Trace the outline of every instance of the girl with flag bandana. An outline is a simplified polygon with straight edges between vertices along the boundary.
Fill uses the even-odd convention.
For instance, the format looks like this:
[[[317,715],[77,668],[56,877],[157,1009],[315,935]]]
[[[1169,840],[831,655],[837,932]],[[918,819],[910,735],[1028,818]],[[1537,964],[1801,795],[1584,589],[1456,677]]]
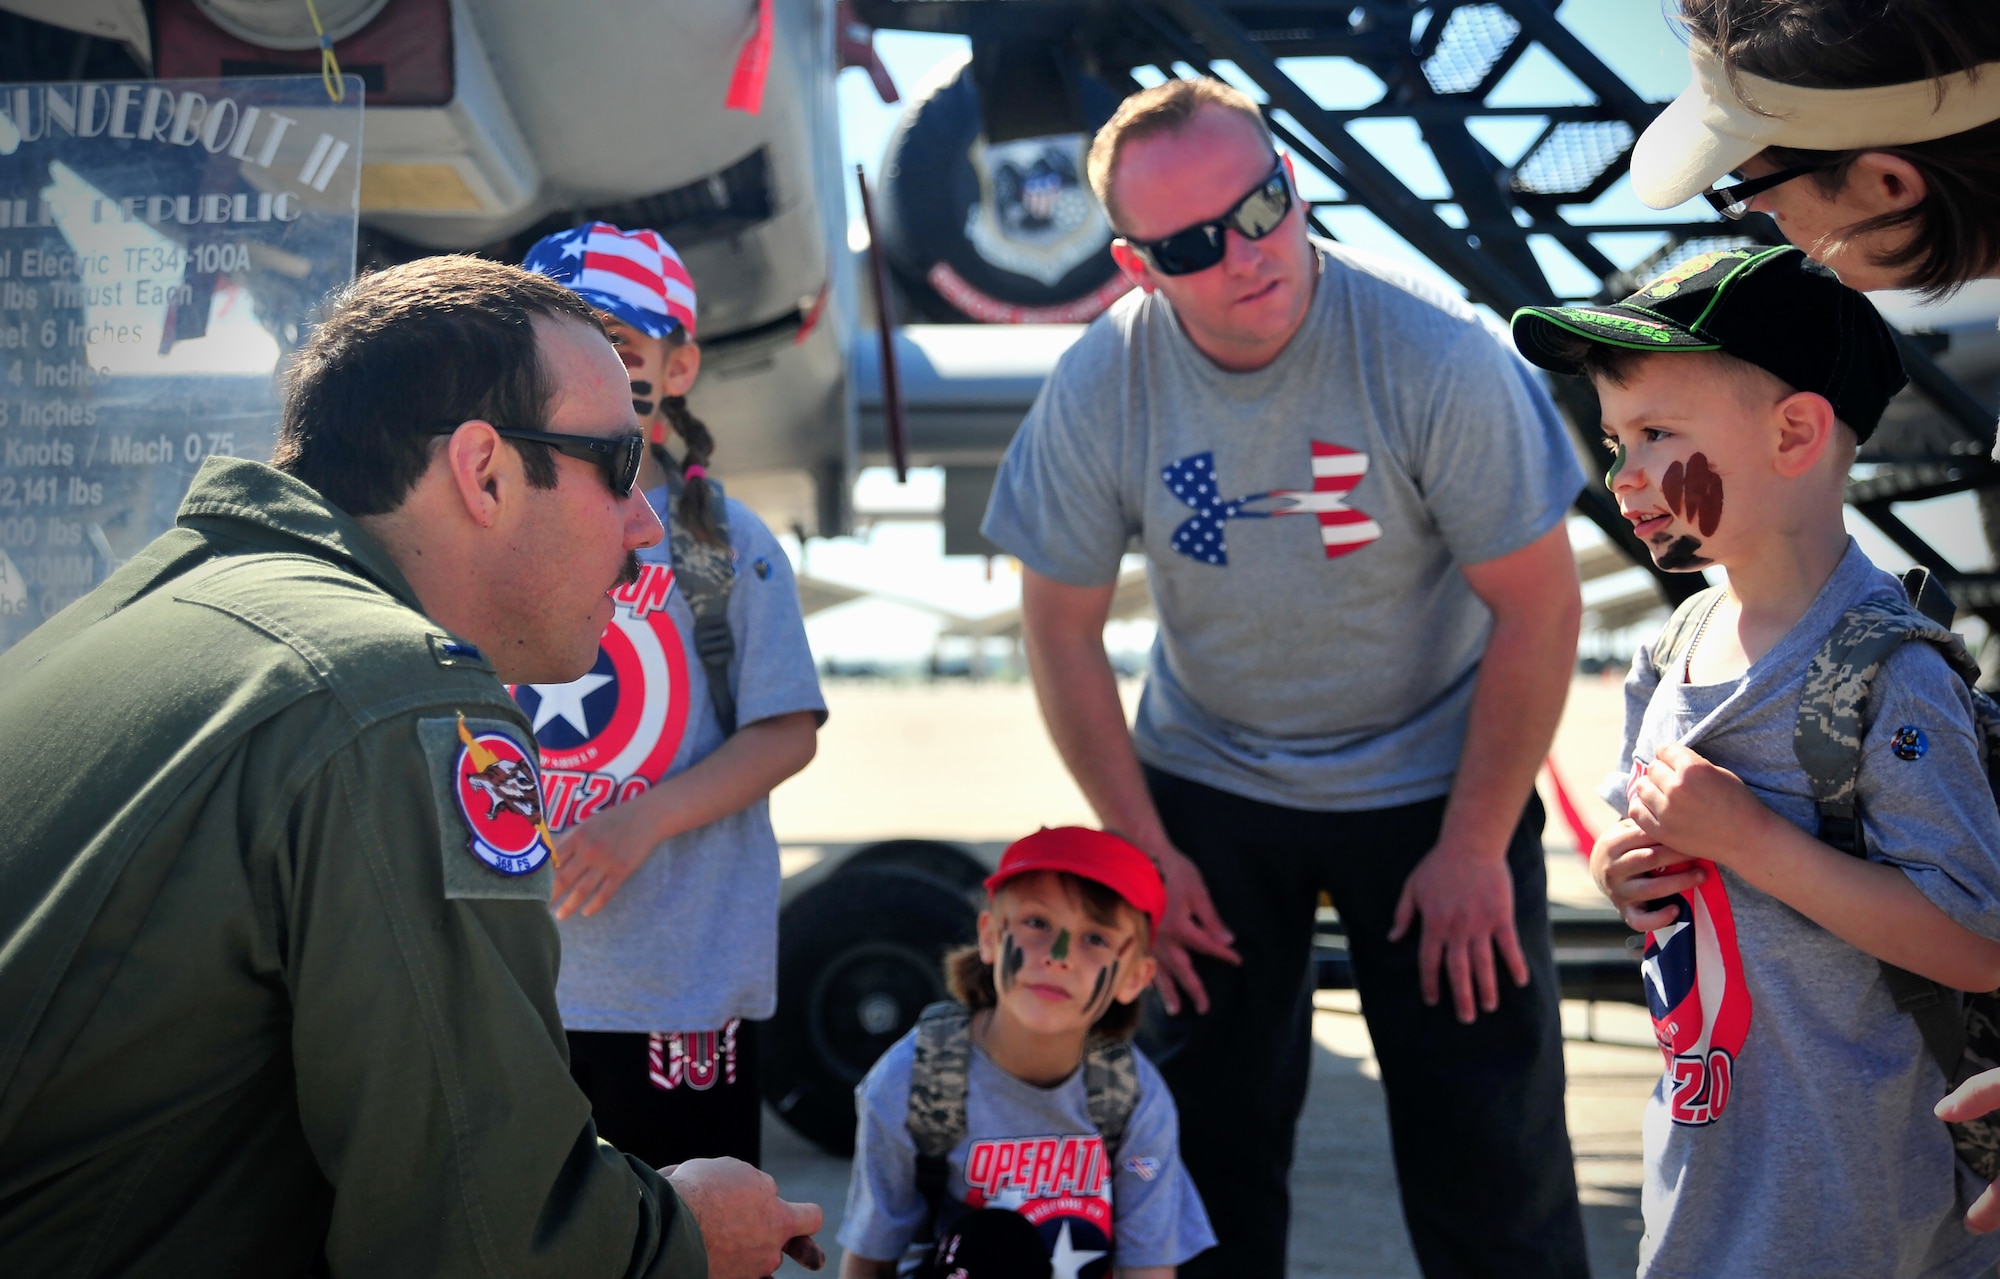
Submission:
[[[780,869],[766,801],[770,790],[810,762],[825,714],[788,560],[765,524],[706,475],[714,439],[685,403],[700,369],[694,284],[678,255],[658,233],[595,222],[539,240],[523,264],[566,285],[593,306],[627,369],[633,403],[649,442],[639,484],[669,526],[669,538],[639,554],[637,580],[613,596],[618,605],[593,672],[571,686],[518,688],[539,740],[558,865],[552,902],[564,943],[558,995],[576,1081],[589,1097],[601,1136],[657,1165],[724,1155],[757,1162],[761,1130],[752,1023],[774,1011]],[[710,590],[727,618],[731,657],[709,669],[696,649],[695,595]]]

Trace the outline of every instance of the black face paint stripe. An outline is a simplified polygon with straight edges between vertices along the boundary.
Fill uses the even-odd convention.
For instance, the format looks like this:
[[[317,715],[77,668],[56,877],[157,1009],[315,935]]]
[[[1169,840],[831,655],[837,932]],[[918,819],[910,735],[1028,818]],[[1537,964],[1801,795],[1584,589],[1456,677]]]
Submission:
[[[1683,535],[1673,541],[1656,559],[1660,568],[1669,571],[1681,571],[1706,566],[1712,562],[1701,554],[1704,545],[1701,540],[1688,535]]]
[[[632,402],[635,413],[642,418],[650,417],[655,409],[655,401],[634,398]]]
[[[653,389],[650,381],[642,379],[633,379],[630,384],[631,392],[637,396],[651,396]]]
[[[1025,953],[1015,941],[1010,931],[1003,934],[1002,943],[1002,960],[1000,968],[1001,985],[1003,989],[1012,989],[1025,962]]]
[[[1094,1019],[1111,1002],[1121,961],[1115,960],[1106,968],[1101,970],[1086,1010]]]

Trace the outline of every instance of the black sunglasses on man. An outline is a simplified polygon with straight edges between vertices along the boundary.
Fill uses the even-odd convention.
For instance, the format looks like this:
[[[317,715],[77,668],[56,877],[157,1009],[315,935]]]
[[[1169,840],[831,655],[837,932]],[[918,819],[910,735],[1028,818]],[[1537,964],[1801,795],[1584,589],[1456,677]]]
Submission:
[[[621,499],[629,496],[636,482],[645,451],[645,438],[639,433],[609,437],[568,434],[497,426],[493,429],[503,438],[522,440],[543,444],[565,455],[596,463],[604,470],[607,483],[615,495]],[[432,434],[446,435],[455,433],[461,423],[433,428]]]
[[[1280,225],[1292,209],[1293,197],[1282,160],[1278,160],[1270,174],[1219,218],[1192,226],[1158,240],[1125,239],[1160,275],[1179,276],[1201,271],[1218,264],[1226,254],[1225,232],[1232,229],[1247,239],[1256,240],[1264,238]]]

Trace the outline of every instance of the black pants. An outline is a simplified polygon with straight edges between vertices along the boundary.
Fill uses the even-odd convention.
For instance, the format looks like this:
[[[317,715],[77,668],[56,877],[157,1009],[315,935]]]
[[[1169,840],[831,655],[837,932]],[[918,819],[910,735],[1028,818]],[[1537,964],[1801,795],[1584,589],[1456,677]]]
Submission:
[[[1467,1026],[1457,1023],[1445,979],[1439,1006],[1424,1006],[1417,981],[1417,928],[1393,945],[1386,940],[1404,881],[1438,837],[1444,800],[1351,814],[1303,812],[1256,802],[1148,768],[1147,782],[1171,840],[1196,863],[1245,963],[1240,968],[1197,957],[1197,971],[1211,998],[1211,1013],[1167,1018],[1152,998],[1144,1040],[1177,1098],[1183,1156],[1208,1208],[1220,1245],[1179,1269],[1183,1279],[1276,1279],[1284,1274],[1289,1210],[1288,1174],[1311,1061],[1310,943],[1318,893],[1329,891],[1347,930],[1359,994],[1381,1069],[1404,1212],[1418,1259],[1428,1278],[1588,1276],[1584,1237],[1566,1125],[1558,992],[1548,923],[1539,800],[1532,801],[1508,848],[1517,927],[1531,973],[1530,986],[1517,989],[1501,966],[1499,1009]]]
[[[734,1081],[729,1080],[728,1040],[722,1031],[703,1039],[683,1035],[678,1055],[670,1041],[656,1045],[647,1033],[567,1032],[572,1076],[590,1101],[599,1136],[657,1168],[696,1158],[732,1157],[757,1165],[761,1154],[761,1107],[756,1058],[757,1024],[740,1022],[734,1036]]]

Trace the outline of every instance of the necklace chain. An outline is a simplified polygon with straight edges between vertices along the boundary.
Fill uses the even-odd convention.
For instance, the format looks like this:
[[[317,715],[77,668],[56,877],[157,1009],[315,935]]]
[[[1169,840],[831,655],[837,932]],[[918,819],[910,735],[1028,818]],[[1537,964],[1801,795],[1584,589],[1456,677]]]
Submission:
[[[1723,591],[1703,614],[1699,621],[1686,649],[1686,661],[1690,670],[1693,654],[1704,636],[1709,623],[1714,614],[1729,597],[1729,589],[1726,584]]]

